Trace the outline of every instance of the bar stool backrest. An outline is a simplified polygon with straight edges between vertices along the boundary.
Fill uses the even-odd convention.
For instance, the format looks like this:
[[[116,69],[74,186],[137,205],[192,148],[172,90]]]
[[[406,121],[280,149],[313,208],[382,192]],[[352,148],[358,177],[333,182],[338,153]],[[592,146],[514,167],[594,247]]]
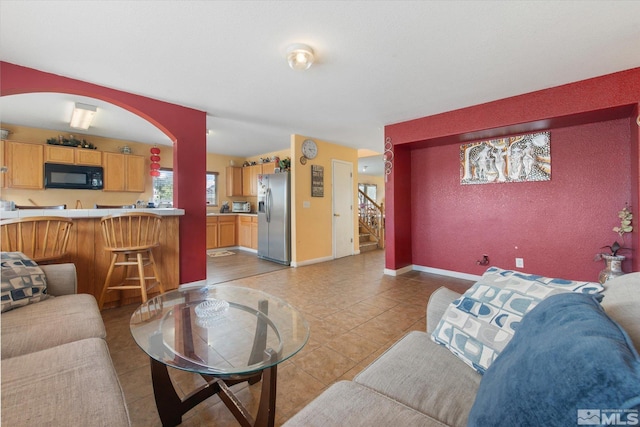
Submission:
[[[54,260],[64,257],[67,252],[67,248],[70,232],[73,222],[70,218],[51,216],[33,217],[7,219],[0,222],[0,247],[2,251],[21,252],[36,262],[42,262]]]
[[[147,213],[127,212],[129,213],[115,214],[106,216],[101,219],[101,224],[105,247],[104,249],[110,251],[134,251],[159,246],[159,239],[162,217],[152,213]]]

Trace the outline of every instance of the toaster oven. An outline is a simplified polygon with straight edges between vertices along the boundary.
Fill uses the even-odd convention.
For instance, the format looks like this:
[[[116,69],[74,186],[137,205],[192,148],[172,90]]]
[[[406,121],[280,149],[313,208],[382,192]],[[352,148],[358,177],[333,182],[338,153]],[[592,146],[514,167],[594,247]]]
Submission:
[[[251,206],[250,202],[240,201],[235,201],[233,202],[232,203],[232,212],[243,213],[247,213],[251,212]]]

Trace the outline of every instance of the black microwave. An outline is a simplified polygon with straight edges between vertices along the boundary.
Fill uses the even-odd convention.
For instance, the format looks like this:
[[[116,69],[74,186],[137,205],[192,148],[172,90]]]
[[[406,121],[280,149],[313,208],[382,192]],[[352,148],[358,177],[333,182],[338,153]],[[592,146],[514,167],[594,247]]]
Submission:
[[[63,164],[45,163],[44,170],[44,188],[73,189],[89,189],[96,190],[103,189],[103,168],[96,166],[87,166]]]

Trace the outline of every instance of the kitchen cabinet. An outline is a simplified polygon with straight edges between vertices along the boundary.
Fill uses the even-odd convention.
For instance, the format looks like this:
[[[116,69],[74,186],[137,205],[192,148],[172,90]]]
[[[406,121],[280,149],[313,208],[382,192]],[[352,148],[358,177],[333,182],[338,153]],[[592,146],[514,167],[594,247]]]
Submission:
[[[218,247],[218,217],[214,216],[208,216],[206,219],[206,249],[214,249]]]
[[[243,196],[243,168],[230,166],[226,168],[226,193],[227,197],[238,196]]]
[[[43,172],[44,158],[44,154],[43,146],[39,144],[33,144],[10,141],[5,141],[6,149],[7,177],[6,185],[10,188],[31,189],[44,189],[43,183],[44,177]]]
[[[73,164],[95,166],[102,166],[102,152],[95,150],[66,147],[51,145],[46,145],[44,149],[44,159],[45,163],[52,163]]]
[[[238,225],[239,225],[238,238],[238,245],[241,246],[257,250],[258,246],[258,220],[257,216],[239,216]]]
[[[262,174],[271,174],[275,173],[276,164],[275,162],[272,162],[268,163],[263,163],[262,166]]]
[[[233,246],[237,246],[236,231],[236,227],[237,215],[224,215],[220,216],[207,216],[206,229],[206,249],[212,249]]]
[[[141,193],[145,191],[145,171],[144,167],[145,161],[145,157],[141,156],[104,152],[103,154],[104,180],[104,191],[115,191],[136,192]]]
[[[262,174],[262,164],[247,166],[242,168],[243,182],[243,196],[257,196],[257,181],[258,175]]]
[[[218,247],[236,246],[236,215],[230,215],[228,216],[220,216],[218,219]]]
[[[238,216],[238,228],[239,226],[238,235],[238,242],[239,246],[250,248],[251,246],[251,217],[247,216]]]
[[[251,244],[250,248],[258,250],[258,218],[259,217],[255,216],[250,219],[252,219],[251,224]]]

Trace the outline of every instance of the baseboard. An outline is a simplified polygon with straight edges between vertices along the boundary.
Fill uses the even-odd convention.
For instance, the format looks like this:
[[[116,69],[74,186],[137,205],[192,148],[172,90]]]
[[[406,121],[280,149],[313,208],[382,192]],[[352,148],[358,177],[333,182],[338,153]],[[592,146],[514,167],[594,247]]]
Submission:
[[[250,253],[257,254],[257,249],[254,249],[242,246],[239,246],[235,248],[244,252],[248,252]]]
[[[396,276],[404,274],[413,270],[414,265],[410,265],[399,269],[395,270],[384,268],[384,273],[385,275]]]
[[[204,287],[208,284],[206,278],[205,280],[201,280],[187,283],[179,285],[178,289],[183,290],[183,289],[200,288]]]
[[[299,267],[329,261],[335,259],[331,256],[327,257],[325,257],[308,260],[303,261],[299,262],[291,262],[291,267]]]
[[[467,280],[474,281],[478,281],[481,277],[481,276],[465,273],[454,271],[435,268],[417,265],[413,265],[413,270],[427,273],[440,275]]]
[[[478,281],[481,277],[481,276],[471,274],[448,270],[416,265],[411,265],[395,270],[384,268],[384,275],[397,276],[407,273],[411,271],[418,271],[433,274],[456,278],[466,280],[474,281]]]

